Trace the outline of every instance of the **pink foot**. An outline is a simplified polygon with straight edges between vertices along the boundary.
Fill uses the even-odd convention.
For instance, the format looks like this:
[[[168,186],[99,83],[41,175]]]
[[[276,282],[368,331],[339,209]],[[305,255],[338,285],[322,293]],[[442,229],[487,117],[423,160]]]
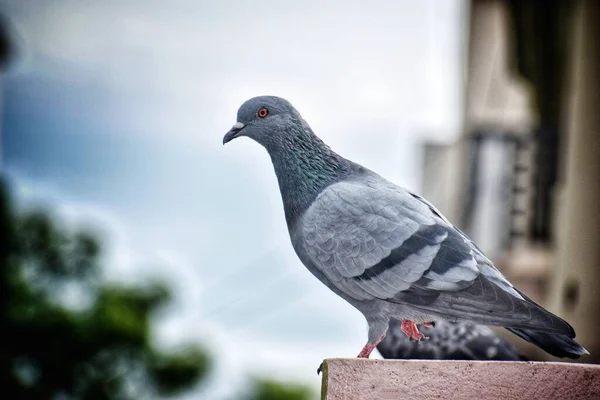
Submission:
[[[383,335],[377,339],[374,343],[367,343],[363,348],[357,357],[358,358],[368,358],[375,347],[384,339],[385,335]]]
[[[433,328],[435,327],[435,323],[433,322],[425,322],[421,324],[423,326],[429,328]]]
[[[407,320],[402,320],[401,325],[401,331],[406,334],[409,338],[418,342],[422,340],[428,340],[429,338],[424,336],[423,334],[418,331],[417,325],[413,321]]]

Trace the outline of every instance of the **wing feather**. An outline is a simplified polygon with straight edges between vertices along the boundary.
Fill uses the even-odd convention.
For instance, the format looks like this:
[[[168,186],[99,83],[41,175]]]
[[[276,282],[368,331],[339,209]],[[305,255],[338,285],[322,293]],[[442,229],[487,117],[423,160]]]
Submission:
[[[393,303],[403,303],[450,318],[467,318],[484,323],[526,328],[538,323],[554,332],[571,332],[570,326],[521,295],[464,233],[452,225],[443,215],[424,199],[377,177],[358,181],[347,181],[334,184],[323,191],[303,216],[301,225],[304,250],[312,262],[332,285],[355,300],[379,299]]]

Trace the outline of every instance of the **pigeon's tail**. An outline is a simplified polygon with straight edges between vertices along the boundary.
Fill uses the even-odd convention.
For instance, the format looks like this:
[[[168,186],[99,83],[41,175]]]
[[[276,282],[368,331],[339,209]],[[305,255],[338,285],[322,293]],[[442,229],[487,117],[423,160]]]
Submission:
[[[551,355],[558,357],[566,357],[576,359],[585,354],[590,354],[587,350],[565,334],[559,334],[536,331],[528,329],[505,328],[525,340],[536,345]]]

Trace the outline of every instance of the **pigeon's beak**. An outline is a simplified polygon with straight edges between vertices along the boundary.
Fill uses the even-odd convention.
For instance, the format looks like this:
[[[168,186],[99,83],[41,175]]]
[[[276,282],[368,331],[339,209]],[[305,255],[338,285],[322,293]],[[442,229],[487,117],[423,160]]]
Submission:
[[[233,139],[238,136],[239,132],[243,129],[245,125],[244,124],[240,122],[236,122],[232,127],[225,135],[223,139],[223,144],[227,143]]]

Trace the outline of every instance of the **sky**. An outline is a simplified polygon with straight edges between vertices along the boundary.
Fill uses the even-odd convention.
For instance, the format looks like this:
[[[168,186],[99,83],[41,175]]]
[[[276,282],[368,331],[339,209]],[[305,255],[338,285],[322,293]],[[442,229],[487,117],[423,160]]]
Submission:
[[[12,25],[18,55],[2,80],[2,165],[23,204],[48,204],[58,218],[69,224],[93,226],[106,241],[106,278],[115,281],[143,282],[155,278],[165,279],[175,291],[175,303],[156,320],[156,343],[166,347],[197,340],[209,347],[217,362],[216,370],[201,390],[205,398],[222,399],[244,385],[248,373],[304,382],[318,389],[320,382],[314,371],[324,357],[355,357],[366,341],[366,323],[360,314],[310,275],[297,259],[289,242],[279,191],[269,158],[261,147],[245,137],[222,147],[222,137],[235,121],[237,109],[248,98],[265,94],[278,95],[291,101],[315,131],[332,149],[405,187],[419,191],[422,161],[421,145],[425,140],[450,141],[461,131],[465,2],[456,0],[390,1],[192,1],[78,1],[4,0],[0,9]]]

